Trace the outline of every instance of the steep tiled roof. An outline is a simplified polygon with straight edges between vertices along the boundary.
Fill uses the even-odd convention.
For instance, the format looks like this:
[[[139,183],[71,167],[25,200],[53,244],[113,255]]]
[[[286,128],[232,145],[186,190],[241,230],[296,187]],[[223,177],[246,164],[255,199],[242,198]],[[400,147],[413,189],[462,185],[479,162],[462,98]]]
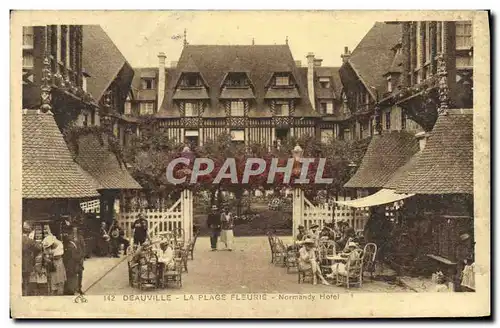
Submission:
[[[90,175],[91,175],[98,184],[100,189],[141,189],[141,187],[137,181],[135,181],[123,165],[120,165],[115,155],[107,149],[107,142],[105,139],[103,146],[95,135],[89,134],[91,135],[80,136],[78,140],[78,153],[76,159],[77,163]]]
[[[399,168],[390,179],[383,187],[389,189],[395,189],[407,176],[410,171],[414,168],[418,158],[420,157],[421,152],[419,151],[412,156],[408,162]]]
[[[265,96],[266,99],[291,99],[300,98],[300,97],[299,93],[296,88],[269,88]]]
[[[207,82],[212,110],[219,105],[219,99],[221,82],[227,73],[235,69],[248,71],[248,75],[255,89],[255,96],[258,107],[264,107],[264,99],[266,92],[266,84],[275,72],[284,72],[288,71],[292,73],[298,85],[298,92],[301,99],[297,106],[304,116],[314,116],[315,114],[307,97],[307,80],[303,80],[294,62],[290,49],[287,45],[253,45],[249,46],[241,45],[186,45],[183,50],[176,68],[167,74],[165,98],[158,116],[163,117],[163,112],[171,111],[175,107],[173,103],[173,92],[181,72],[194,69],[193,65],[198,69],[203,78]]]
[[[220,97],[218,98],[223,99],[254,99],[255,97],[251,88],[224,88],[221,93]]]
[[[446,116],[439,116],[437,121],[431,133],[424,149],[414,165],[413,169],[408,172],[405,179],[399,182],[395,189],[398,192],[407,193],[432,194],[473,193],[473,114],[451,113]]]
[[[98,191],[93,187],[94,182],[85,175],[83,171],[73,159],[61,133],[56,124],[52,114],[39,114],[31,110],[22,116],[22,198],[39,198],[43,199],[50,198],[76,198],[99,197]]]
[[[128,90],[134,74],[133,70],[120,51],[102,28],[98,25],[83,25],[83,45],[82,62],[83,68],[91,75],[87,84],[87,90],[94,98],[98,103],[101,98],[109,86],[122,71],[119,83],[123,85],[123,90]]]
[[[173,97],[173,99],[209,99],[208,93],[207,92],[205,88],[194,88],[192,89],[178,89],[175,93]]]
[[[381,188],[389,181],[400,167],[407,163],[410,158],[417,152],[419,148],[418,143],[414,135],[404,131],[391,131],[391,132],[373,136],[364,156],[361,164],[355,174],[344,186],[347,188]]]
[[[368,90],[375,99],[374,91],[370,87],[375,87],[381,96],[384,92],[385,94],[387,81],[382,77],[387,71],[394,59],[394,52],[392,49],[399,41],[402,35],[402,28],[401,24],[393,23],[376,22],[374,26],[369,31],[352,52],[348,62],[342,66],[350,65],[366,86]]]

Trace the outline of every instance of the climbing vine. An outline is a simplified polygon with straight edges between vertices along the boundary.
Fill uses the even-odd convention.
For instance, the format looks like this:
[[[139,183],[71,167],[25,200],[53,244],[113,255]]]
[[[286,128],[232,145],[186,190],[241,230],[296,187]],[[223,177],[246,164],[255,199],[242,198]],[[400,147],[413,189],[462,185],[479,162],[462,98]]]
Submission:
[[[84,136],[92,135],[96,137],[102,147],[105,145],[105,137],[107,137],[107,146],[108,150],[114,154],[120,166],[125,165],[124,154],[123,150],[118,139],[114,134],[107,130],[105,126],[80,126],[73,124],[69,125],[63,130],[63,134],[67,144],[70,149],[76,158],[79,152],[79,139]]]

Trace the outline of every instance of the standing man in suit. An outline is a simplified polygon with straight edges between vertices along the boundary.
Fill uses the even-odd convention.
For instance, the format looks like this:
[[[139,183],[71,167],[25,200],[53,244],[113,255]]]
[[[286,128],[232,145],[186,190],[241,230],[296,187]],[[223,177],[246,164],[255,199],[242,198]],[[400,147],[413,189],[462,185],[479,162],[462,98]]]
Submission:
[[[210,239],[212,252],[217,250],[217,244],[221,229],[221,218],[216,205],[212,205],[211,212],[208,216],[207,221],[208,228],[211,229],[211,234]]]

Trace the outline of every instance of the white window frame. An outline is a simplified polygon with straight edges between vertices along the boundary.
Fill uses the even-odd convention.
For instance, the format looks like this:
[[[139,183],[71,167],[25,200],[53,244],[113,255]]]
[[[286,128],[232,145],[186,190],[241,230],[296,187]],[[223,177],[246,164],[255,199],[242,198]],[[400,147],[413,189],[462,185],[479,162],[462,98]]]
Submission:
[[[191,101],[188,101],[184,103],[184,109],[185,117],[196,117],[198,116],[198,112],[199,104],[195,102]]]
[[[276,78],[275,85],[278,86],[289,86],[290,84],[290,79],[288,75],[277,75]]]
[[[455,23],[456,35],[456,49],[469,49],[471,48],[473,44],[472,33],[472,21],[458,21]],[[462,42],[458,41],[462,39]]]
[[[237,129],[233,129],[235,130],[230,130],[231,140],[231,141],[236,142],[245,142],[245,130]]]
[[[232,117],[239,117],[244,116],[245,102],[242,100],[234,100],[230,102],[230,112]]]
[[[155,88],[155,80],[151,78],[142,78],[141,85],[143,90],[154,90]],[[151,82],[151,88],[148,88],[147,86],[147,82]]]
[[[130,100],[126,100],[128,101],[125,101],[124,108],[124,114],[127,115],[131,115],[132,113],[132,108]]]
[[[290,110],[290,103],[287,101],[276,101],[275,106],[275,116],[289,116]],[[284,106],[286,109],[286,113],[284,113],[283,108]],[[278,109],[279,107],[279,111]]]
[[[152,102],[141,102],[139,106],[140,106],[140,115],[150,115],[154,114],[154,103]]]
[[[23,29],[23,48],[27,48],[32,49],[34,46],[34,27],[32,26],[24,26]],[[29,41],[27,42],[24,41]]]

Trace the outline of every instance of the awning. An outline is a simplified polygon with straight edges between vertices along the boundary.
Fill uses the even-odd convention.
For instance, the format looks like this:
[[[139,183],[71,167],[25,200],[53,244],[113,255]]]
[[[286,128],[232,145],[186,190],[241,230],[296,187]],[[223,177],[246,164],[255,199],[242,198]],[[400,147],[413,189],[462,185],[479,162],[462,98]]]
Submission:
[[[369,207],[391,203],[414,196],[414,194],[397,194],[394,190],[390,189],[382,189],[376,193],[363,198],[356,199],[347,201],[335,201],[336,204],[357,208],[362,208]]]

